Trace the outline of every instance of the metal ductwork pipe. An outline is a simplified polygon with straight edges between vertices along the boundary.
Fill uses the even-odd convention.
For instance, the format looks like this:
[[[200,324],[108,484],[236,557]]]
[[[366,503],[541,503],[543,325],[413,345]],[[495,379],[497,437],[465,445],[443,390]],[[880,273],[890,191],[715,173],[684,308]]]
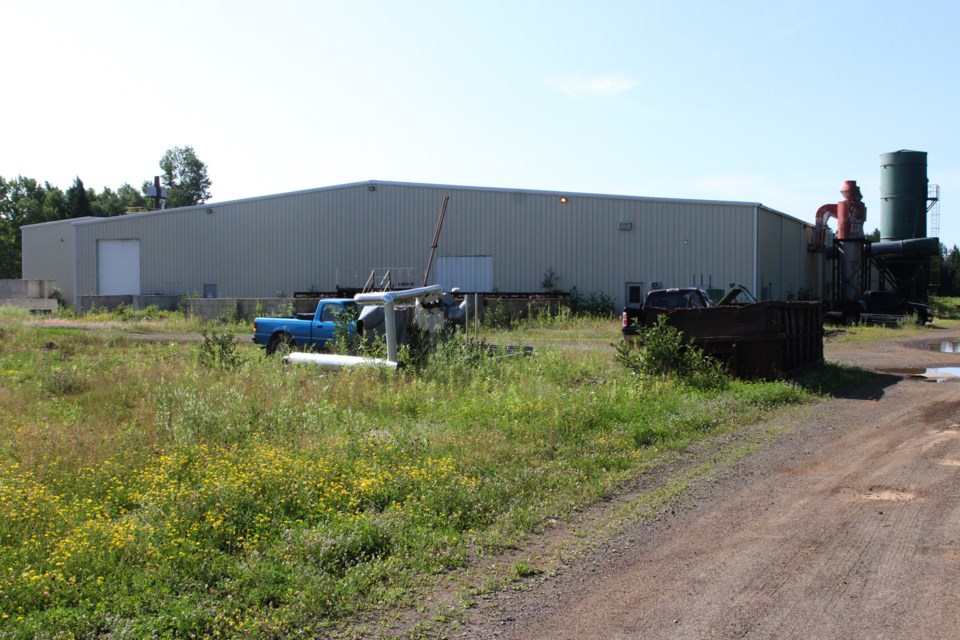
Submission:
[[[939,250],[939,238],[931,237],[924,238],[879,242],[875,242],[870,245],[870,254],[875,257],[886,256],[919,257],[932,256],[937,254]]]
[[[826,220],[829,218],[837,218],[837,204],[825,204],[819,208],[815,215],[815,222],[814,243],[813,251],[820,252],[824,251],[825,240],[824,239],[826,228]]]
[[[392,362],[397,362],[398,356],[398,348],[397,344],[394,303],[398,301],[413,300],[430,296],[440,297],[443,288],[439,285],[431,285],[417,288],[392,292],[362,293],[354,296],[354,300],[357,304],[364,305],[371,304],[384,306],[387,344],[387,359]]]

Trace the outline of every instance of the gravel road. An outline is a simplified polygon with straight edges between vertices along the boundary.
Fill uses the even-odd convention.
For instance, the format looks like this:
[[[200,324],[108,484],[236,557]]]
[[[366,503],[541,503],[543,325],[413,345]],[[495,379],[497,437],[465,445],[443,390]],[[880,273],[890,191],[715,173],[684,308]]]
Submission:
[[[784,419],[786,435],[762,451],[742,460],[719,480],[694,488],[682,504],[634,527],[550,577],[532,581],[527,591],[508,590],[470,611],[466,625],[451,633],[452,637],[521,639],[628,638],[889,638],[903,639],[960,638],[960,381],[887,374],[872,390],[806,407]],[[960,340],[960,333],[932,330],[927,340],[914,338],[850,346],[826,344],[827,359],[885,371],[960,365],[960,354],[930,351],[927,345]]]

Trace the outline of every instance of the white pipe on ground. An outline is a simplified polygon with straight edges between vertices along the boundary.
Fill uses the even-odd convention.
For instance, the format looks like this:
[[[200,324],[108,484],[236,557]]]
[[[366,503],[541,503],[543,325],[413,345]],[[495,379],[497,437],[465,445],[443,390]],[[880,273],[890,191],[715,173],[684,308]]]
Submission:
[[[395,361],[344,355],[294,352],[282,358],[285,364],[310,364],[328,370],[335,370],[346,367],[358,366],[363,367],[386,368],[396,369],[399,364]]]

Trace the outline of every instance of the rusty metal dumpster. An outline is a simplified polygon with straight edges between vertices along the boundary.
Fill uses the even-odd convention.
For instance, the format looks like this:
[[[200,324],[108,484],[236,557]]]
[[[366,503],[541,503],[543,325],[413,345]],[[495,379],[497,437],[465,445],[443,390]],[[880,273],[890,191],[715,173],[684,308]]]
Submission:
[[[686,338],[702,349],[707,354],[724,362],[731,374],[743,379],[773,379],[787,376],[809,366],[821,363],[823,359],[823,331],[822,308],[819,302],[766,301],[748,304],[686,309],[645,309],[645,326],[651,326],[661,314],[666,316],[668,324],[680,330]]]

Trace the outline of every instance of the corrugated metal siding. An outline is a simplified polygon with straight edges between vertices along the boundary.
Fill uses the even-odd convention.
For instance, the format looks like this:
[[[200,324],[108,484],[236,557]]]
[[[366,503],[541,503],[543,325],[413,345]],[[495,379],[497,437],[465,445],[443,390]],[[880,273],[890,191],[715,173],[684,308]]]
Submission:
[[[781,218],[782,240],[780,249],[781,253],[781,290],[779,298],[788,300],[797,299],[801,289],[805,288],[804,275],[801,260],[805,251],[805,246],[803,242],[802,225],[792,220]]]
[[[825,266],[825,257],[823,253],[814,253],[807,251],[807,247],[814,243],[814,227],[805,224],[801,233],[801,248],[802,256],[801,260],[804,280],[804,287],[819,299],[823,297]]]
[[[74,293],[74,233],[72,220],[65,220],[22,227],[22,278],[27,279],[39,279],[56,280],[56,285],[66,300],[72,300]]]
[[[806,247],[812,238],[811,226],[800,221],[769,210],[760,209],[760,229],[759,266],[762,286],[766,287],[768,296],[775,299],[792,299],[800,296],[802,290],[816,295],[820,294],[818,259],[821,255],[808,252]]]
[[[544,272],[552,267],[561,289],[577,288],[583,294],[602,293],[623,304],[625,282],[659,282],[664,286],[701,285],[722,288],[731,282],[753,282],[757,207],[748,203],[723,203],[625,198],[571,194],[566,204],[560,201],[559,194],[376,182],[105,220],[78,226],[78,296],[96,293],[96,239],[141,239],[142,293],[172,294],[200,292],[204,284],[216,284],[220,296],[268,296],[302,290],[332,291],[337,285],[338,270],[368,270],[374,267],[413,267],[423,273],[443,197],[451,196],[436,256],[493,255],[494,285],[499,291],[539,292]],[[761,211],[760,270],[768,280],[775,264],[779,275],[781,214]],[[618,230],[621,221],[633,224],[631,230]]]
[[[767,210],[761,209],[758,217],[759,235],[758,258],[759,290],[756,295],[763,299],[783,299],[783,284],[781,276],[782,257],[781,248],[783,227],[781,217]]]

